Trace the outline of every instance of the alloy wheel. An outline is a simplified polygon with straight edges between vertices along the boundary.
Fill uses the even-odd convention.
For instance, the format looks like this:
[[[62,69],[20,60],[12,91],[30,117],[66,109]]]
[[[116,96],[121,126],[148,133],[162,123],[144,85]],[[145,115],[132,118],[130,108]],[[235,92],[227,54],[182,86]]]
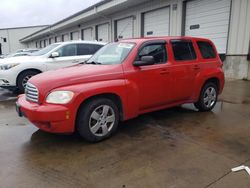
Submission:
[[[115,123],[115,113],[112,107],[108,105],[102,105],[100,106],[99,106],[91,113],[89,121],[89,127],[91,132],[96,136],[106,136],[112,129]]]

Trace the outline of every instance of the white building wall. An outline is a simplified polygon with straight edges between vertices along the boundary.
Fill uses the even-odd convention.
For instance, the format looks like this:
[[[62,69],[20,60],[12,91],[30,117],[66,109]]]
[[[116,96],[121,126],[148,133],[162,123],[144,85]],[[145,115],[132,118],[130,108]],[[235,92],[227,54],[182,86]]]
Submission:
[[[232,0],[232,6],[231,13],[230,26],[229,35],[228,46],[228,50],[227,54],[230,55],[244,55],[248,54],[250,35],[250,0]]]
[[[133,33],[134,37],[142,37],[142,14],[146,12],[169,6],[170,15],[169,24],[169,36],[181,36],[185,28],[184,23],[185,18],[183,5],[186,0],[147,0],[149,1],[141,0],[135,1],[131,5],[131,1],[123,0],[113,0],[101,6],[101,8],[97,8],[83,13],[51,27],[50,30],[51,34],[46,30],[34,35],[38,38],[32,39],[34,42],[53,36],[57,36],[61,39],[62,34],[68,33],[69,34],[74,31],[79,31],[80,37],[83,29],[92,28],[92,39],[96,41],[96,26],[106,23],[109,23],[109,40],[114,42],[115,36],[115,25],[116,21],[124,18],[133,17]],[[248,54],[250,34],[250,0],[231,0],[230,23],[228,29],[229,33],[227,40],[226,55],[228,56],[224,62],[224,69],[227,77],[234,78],[250,78],[249,60],[248,62],[246,56]],[[112,8],[113,14],[108,11],[101,12],[109,7],[112,3],[116,5]],[[127,3],[131,6],[124,7]],[[87,20],[83,18],[88,17]]]
[[[250,0],[232,0],[231,14],[230,23],[228,43],[227,56],[224,62],[224,68],[225,74],[227,78],[240,79],[250,79],[250,63],[247,59],[247,54],[249,53],[250,29]]]
[[[0,41],[2,48],[2,53],[4,54],[8,54],[13,53],[19,49],[26,48],[27,48],[29,43],[27,44],[23,44],[19,42],[20,39],[41,29],[45,27],[46,26],[41,26],[37,27],[32,27],[14,28],[4,29],[0,29]],[[7,38],[7,42],[5,42],[4,43],[3,38]]]

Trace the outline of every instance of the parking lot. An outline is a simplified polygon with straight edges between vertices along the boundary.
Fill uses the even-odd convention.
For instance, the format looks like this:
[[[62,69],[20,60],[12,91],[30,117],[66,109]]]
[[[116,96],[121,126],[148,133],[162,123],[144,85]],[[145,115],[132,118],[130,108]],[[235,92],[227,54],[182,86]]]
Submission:
[[[230,169],[242,164],[250,166],[250,139],[249,135],[250,129],[250,82],[244,81],[231,81],[226,83],[225,89],[215,109],[211,112],[202,113],[195,110],[192,105],[186,105],[143,115],[137,118],[121,124],[117,133],[111,139],[93,145],[84,141],[76,134],[72,135],[57,135],[45,133],[32,126],[26,119],[17,117],[15,110],[15,95],[5,90],[0,90],[0,187],[100,187],[151,187],[168,187],[172,188],[187,187],[197,188],[204,187],[222,188],[231,187],[250,188],[250,177],[245,171],[234,173]]]

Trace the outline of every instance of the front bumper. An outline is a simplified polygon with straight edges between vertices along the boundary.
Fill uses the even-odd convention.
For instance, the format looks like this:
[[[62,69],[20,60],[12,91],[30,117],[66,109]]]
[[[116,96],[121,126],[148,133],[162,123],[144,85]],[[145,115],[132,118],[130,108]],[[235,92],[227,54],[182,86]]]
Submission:
[[[7,70],[6,71],[0,70],[0,87],[8,88],[9,87],[16,87],[16,77],[14,76],[12,75],[15,75]]]
[[[74,132],[74,118],[75,117],[71,116],[71,112],[70,109],[65,106],[61,105],[46,104],[40,105],[36,103],[30,102],[25,99],[25,95],[19,95],[17,103],[16,101],[16,106],[17,112],[19,116],[24,116],[29,119],[32,123],[40,129],[46,131],[46,132],[57,133],[70,133]]]

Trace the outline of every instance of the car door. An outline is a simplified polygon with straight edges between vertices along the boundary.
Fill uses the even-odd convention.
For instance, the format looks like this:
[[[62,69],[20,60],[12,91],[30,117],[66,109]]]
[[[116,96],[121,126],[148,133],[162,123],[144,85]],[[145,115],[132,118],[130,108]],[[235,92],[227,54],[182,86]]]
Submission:
[[[47,70],[54,70],[56,69],[65,67],[80,63],[81,62],[85,60],[80,56],[77,55],[77,44],[68,44],[63,46],[57,50],[56,51],[60,55],[57,57],[53,57],[55,58],[49,57],[49,58],[47,62]]]
[[[174,81],[174,89],[173,100],[176,101],[180,101],[187,100],[192,96],[195,85],[195,79],[197,75],[200,71],[200,68],[199,63],[197,59],[197,56],[194,49],[193,44],[191,40],[171,40],[171,43],[173,55],[173,65],[171,68],[171,73],[173,77]]]
[[[160,106],[165,104],[170,99],[171,85],[167,83],[170,79],[167,69],[167,62],[166,42],[162,40],[158,41],[153,41],[143,44],[140,48],[137,56],[136,61],[141,61],[143,56],[153,56],[155,62],[153,65],[149,65],[145,66],[135,67],[135,72],[132,78],[136,84],[138,88],[139,94],[139,107],[141,111]]]

